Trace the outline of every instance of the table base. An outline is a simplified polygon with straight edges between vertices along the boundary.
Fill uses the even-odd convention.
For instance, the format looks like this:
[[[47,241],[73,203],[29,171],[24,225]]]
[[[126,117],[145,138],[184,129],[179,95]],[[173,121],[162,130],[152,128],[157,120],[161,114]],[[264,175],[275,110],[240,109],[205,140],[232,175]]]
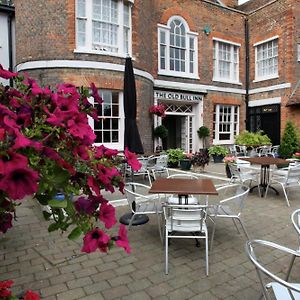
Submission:
[[[266,187],[268,186],[264,186],[260,185],[261,186],[256,185],[252,187],[251,187],[249,191],[252,192],[254,188],[260,188],[261,193],[261,197],[264,197],[266,191]],[[269,186],[269,189],[271,189],[277,194],[275,195],[279,195],[279,193],[277,189],[271,186]]]
[[[149,221],[149,217],[146,215],[136,215],[134,218],[133,223],[132,221],[132,226],[136,226],[144,224],[148,222]],[[132,217],[132,213],[127,213],[120,217],[119,221],[120,223],[125,225],[129,225],[130,221]]]

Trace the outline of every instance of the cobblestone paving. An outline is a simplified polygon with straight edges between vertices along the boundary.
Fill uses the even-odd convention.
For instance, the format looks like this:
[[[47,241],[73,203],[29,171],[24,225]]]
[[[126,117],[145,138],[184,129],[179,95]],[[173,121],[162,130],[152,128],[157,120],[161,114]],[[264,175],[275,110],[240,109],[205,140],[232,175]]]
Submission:
[[[169,251],[169,275],[164,275],[164,252],[159,236],[155,217],[150,217],[150,222],[142,226],[134,227],[129,233],[132,251],[130,256],[120,249],[115,248],[108,254],[94,253],[89,255],[80,253],[81,241],[76,242],[68,241],[65,234],[47,233],[47,222],[43,220],[39,207],[30,199],[18,210],[18,220],[13,228],[4,236],[0,236],[0,280],[11,279],[15,282],[13,292],[19,294],[28,289],[38,291],[44,299],[50,300],[93,299],[120,299],[124,300],[147,299],[201,299],[205,300],[214,299],[256,299],[259,289],[258,281],[253,267],[246,257],[244,249],[245,239],[244,235],[238,233],[230,220],[218,221],[213,250],[210,253],[210,275],[205,277],[205,260],[203,242],[198,249],[192,239],[172,240]],[[295,249],[298,247],[299,240],[291,225],[290,216],[291,212],[300,206],[299,191],[295,190],[290,195],[291,208],[286,207],[282,192],[277,196],[271,192],[266,199],[259,198],[255,189],[247,199],[243,213],[243,219],[251,237],[271,240]],[[287,268],[290,259],[274,251],[264,253],[264,258],[277,274],[282,274]],[[300,283],[300,262],[296,262],[292,279]],[[224,165],[216,166],[212,165],[209,170],[218,173],[223,173]],[[117,206],[118,217],[129,210],[126,206]]]

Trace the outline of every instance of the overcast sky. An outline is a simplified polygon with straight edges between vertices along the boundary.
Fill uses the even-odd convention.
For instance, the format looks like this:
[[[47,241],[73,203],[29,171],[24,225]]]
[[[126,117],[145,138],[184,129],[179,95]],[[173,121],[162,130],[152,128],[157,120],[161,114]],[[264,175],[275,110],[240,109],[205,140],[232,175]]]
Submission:
[[[239,4],[242,4],[248,1],[249,0],[239,0]]]

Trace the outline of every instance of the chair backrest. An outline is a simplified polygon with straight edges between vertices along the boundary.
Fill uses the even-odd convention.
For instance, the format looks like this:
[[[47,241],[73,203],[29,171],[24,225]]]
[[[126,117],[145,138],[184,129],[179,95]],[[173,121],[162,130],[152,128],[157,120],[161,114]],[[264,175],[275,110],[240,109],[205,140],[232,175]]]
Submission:
[[[156,160],[156,166],[158,167],[167,168],[168,160],[168,156],[167,154],[163,154],[163,155],[158,156]]]
[[[246,156],[247,152],[247,147],[242,145],[234,145],[234,150],[237,156]]]
[[[300,184],[300,164],[298,164],[293,166],[294,165],[289,166],[286,180],[286,184],[290,185],[295,184]]]
[[[269,277],[272,281],[277,283],[287,288],[287,296],[290,294],[290,298],[284,297],[286,298],[279,298],[287,300],[294,299],[296,293],[299,297],[298,293],[300,292],[300,288],[282,279],[266,268],[266,267],[257,256],[258,250],[256,253],[254,248],[260,246],[260,248],[265,247],[269,247],[284,252],[285,254],[289,254],[299,256],[299,253],[290,249],[274,243],[268,241],[260,240],[252,240],[246,242],[245,250],[247,255],[250,260],[254,265],[256,269],[257,273],[262,289],[263,294],[266,300],[270,300],[272,299],[266,287],[265,276]],[[266,260],[266,264],[270,263]]]
[[[292,223],[298,235],[299,241],[300,244],[300,209],[298,209],[294,211],[291,216]],[[299,248],[300,250],[300,247]]]
[[[280,145],[274,145],[273,147],[272,145],[270,152],[271,156],[275,157],[279,157],[279,153],[278,153]]]
[[[142,165],[139,171],[136,172],[144,172],[147,168],[149,159],[146,157],[141,157],[139,158],[138,159],[138,160],[141,164]]]
[[[230,162],[229,167],[231,174],[231,180],[237,180],[241,181],[241,177],[240,170],[238,164],[232,163],[231,164]]]
[[[228,185],[218,188],[217,190],[219,193],[222,189],[224,192],[224,198],[221,198],[220,203],[221,206],[226,206],[230,207],[230,212],[238,216],[240,215],[244,207],[244,203],[249,193],[250,188],[241,184],[230,184],[232,185]]]
[[[257,151],[258,155],[258,156],[262,157],[260,156],[268,156],[271,152],[271,146],[260,146],[262,147],[258,147],[256,151]]]
[[[148,200],[149,196],[148,197],[148,192],[150,188],[149,186],[143,184],[131,182],[128,183],[127,182],[124,189],[127,200],[130,207],[132,210],[132,206],[133,202],[138,203],[136,202]]]
[[[167,178],[172,178],[187,179],[196,179],[200,178],[196,176],[196,175],[184,173],[180,173],[178,174],[173,174],[168,176]]]
[[[164,204],[163,209],[165,220],[168,220],[170,225],[170,231],[180,231],[189,232],[202,231],[202,226],[204,225],[207,215],[207,211],[208,205],[188,204],[187,205],[181,204]]]

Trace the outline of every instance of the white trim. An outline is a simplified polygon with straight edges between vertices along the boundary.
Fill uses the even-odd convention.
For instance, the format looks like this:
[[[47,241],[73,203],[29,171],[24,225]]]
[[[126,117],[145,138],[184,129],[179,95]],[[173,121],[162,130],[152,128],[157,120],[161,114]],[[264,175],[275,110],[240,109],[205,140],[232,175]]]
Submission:
[[[259,88],[249,90],[249,94],[253,94],[265,92],[276,90],[282,89],[289,88],[291,87],[291,83],[284,83],[282,84],[271,86]]]
[[[255,43],[252,45],[255,47],[264,43],[266,43],[279,38],[279,35],[275,35],[277,36],[274,36],[265,40]]]
[[[242,85],[242,83],[238,81],[233,81],[222,79],[217,78],[213,78],[212,81],[216,82],[229,83],[229,84]]]
[[[221,39],[222,38],[213,37],[213,41],[214,40],[225,43],[234,45],[240,47],[241,47],[241,44],[239,43],[233,42],[229,40]]]
[[[154,80],[154,87],[157,88],[163,88],[179,90],[184,90],[188,91],[193,92],[207,93],[207,90],[223,92],[241,94],[246,94],[246,91],[243,89],[231,88],[216,86],[198,84],[194,84],[181,82],[172,81]]]
[[[19,64],[18,64],[16,68],[18,72],[21,71],[36,69],[62,68],[73,68],[80,69],[84,68],[93,69],[106,70],[113,71],[124,72],[126,66],[122,65],[109,63],[91,61],[73,60],[41,60],[39,61],[31,61]],[[145,78],[154,83],[154,77],[149,73],[145,71],[134,68],[134,74]]]
[[[258,78],[252,81],[254,83],[263,81],[272,79],[276,79],[280,77],[279,76],[278,74],[276,75],[266,76]]]
[[[281,97],[273,97],[275,98],[271,98],[256,100],[251,100],[248,102],[248,106],[251,107],[261,106],[265,105],[276,104],[280,104],[281,102]]]
[[[200,79],[198,75],[199,74],[195,74],[182,72],[173,71],[159,70],[158,73],[158,75],[167,76],[175,77],[196,79]]]

